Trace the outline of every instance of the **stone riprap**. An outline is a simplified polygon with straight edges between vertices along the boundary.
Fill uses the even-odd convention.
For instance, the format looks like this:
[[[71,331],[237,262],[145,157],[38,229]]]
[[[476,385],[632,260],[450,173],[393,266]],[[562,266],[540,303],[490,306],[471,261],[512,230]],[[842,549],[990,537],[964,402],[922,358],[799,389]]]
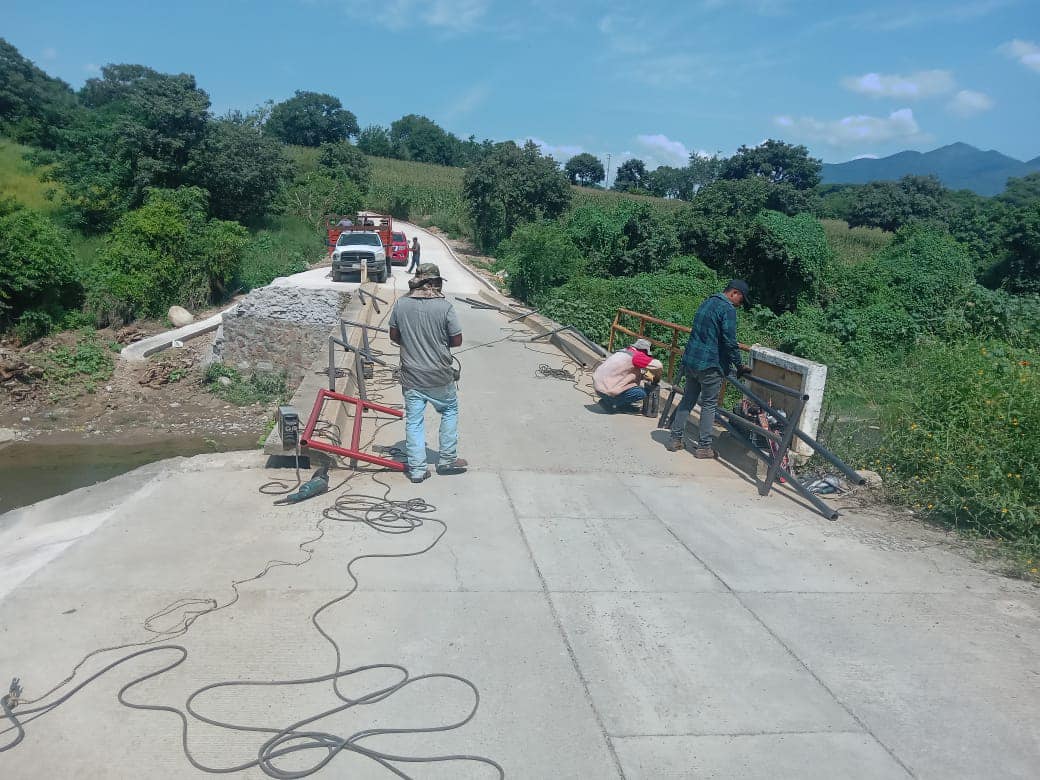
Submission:
[[[286,287],[267,287],[252,291],[233,310],[225,312],[214,346],[214,352],[218,359],[241,370],[277,371],[286,370],[293,385],[299,382],[321,351],[327,348],[328,336],[350,298],[347,291],[333,290],[301,289]]]

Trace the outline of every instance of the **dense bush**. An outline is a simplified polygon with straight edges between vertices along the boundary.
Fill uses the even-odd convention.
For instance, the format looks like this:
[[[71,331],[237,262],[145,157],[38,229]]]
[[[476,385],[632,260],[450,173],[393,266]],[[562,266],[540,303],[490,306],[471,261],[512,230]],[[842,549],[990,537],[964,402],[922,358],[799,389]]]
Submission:
[[[932,343],[912,353],[903,365],[885,374],[877,393],[883,440],[873,459],[876,467],[891,478],[892,493],[936,520],[972,529],[980,534],[1027,542],[1034,549],[1040,547],[1040,471],[1037,467],[1037,437],[1040,432],[1040,375],[1034,362],[1035,353],[1013,349],[1002,344],[968,340],[956,343]]]
[[[0,326],[18,320],[20,340],[30,341],[45,334],[60,320],[65,309],[78,306],[83,295],[74,262],[70,261],[69,234],[39,212],[29,209],[16,209],[0,218]]]
[[[573,210],[566,220],[567,229],[573,241],[586,257],[588,273],[604,277],[625,276],[662,270],[679,251],[679,243],[671,219],[645,204],[629,200],[619,200],[607,209],[600,205],[587,204]]]
[[[129,320],[137,316],[163,316],[170,305],[176,304],[192,308],[227,294],[229,284],[239,270],[242,252],[248,240],[247,230],[236,223],[207,219],[206,192],[197,188],[183,188],[176,190],[150,190],[143,206],[120,218],[104,241],[88,283],[87,307],[100,323]]]
[[[522,225],[513,232],[512,236],[501,243],[497,252],[500,266],[508,272],[507,282],[511,293],[524,301],[533,301],[537,295],[572,278],[580,269],[582,262],[581,253],[561,226],[554,222],[541,222]]]
[[[371,164],[364,153],[348,141],[344,140],[333,143],[325,143],[320,146],[318,157],[318,163],[331,178],[342,176],[353,182],[361,191],[365,191],[368,187],[371,175]]]
[[[790,310],[799,302],[810,305],[816,302],[825,267],[832,262],[832,255],[823,229],[818,220],[810,214],[800,214],[792,218],[775,211],[763,211],[756,218],[749,236],[745,252],[735,258],[732,268],[734,274],[747,280],[753,292],[754,301],[777,311]]]

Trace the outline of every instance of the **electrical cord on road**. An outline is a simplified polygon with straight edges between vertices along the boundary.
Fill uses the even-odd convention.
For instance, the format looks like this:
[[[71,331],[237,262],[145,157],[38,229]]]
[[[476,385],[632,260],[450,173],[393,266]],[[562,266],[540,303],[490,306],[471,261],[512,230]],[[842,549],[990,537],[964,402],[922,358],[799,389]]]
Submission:
[[[256,767],[273,778],[298,778],[310,776],[330,763],[341,751],[368,758],[400,778],[411,777],[394,764],[426,764],[436,762],[466,762],[486,765],[504,779],[504,768],[492,759],[478,755],[456,754],[425,756],[401,755],[378,750],[363,743],[377,737],[395,734],[421,734],[454,730],[471,722],[479,706],[479,691],[471,681],[457,674],[433,673],[413,676],[405,667],[395,664],[374,664],[344,669],[342,648],[320,623],[322,613],[352,596],[360,584],[354,569],[361,560],[416,557],[433,549],[447,532],[447,525],[436,517],[427,517],[437,509],[421,498],[390,500],[391,486],[373,475],[373,480],[385,488],[382,496],[351,493],[348,483],[363,471],[354,471],[332,490],[346,489],[322,514],[315,526],[316,534],[297,545],[306,556],[300,561],[270,561],[254,576],[232,582],[233,598],[223,605],[212,599],[181,599],[146,619],[145,628],[157,635],[150,640],[94,650],[83,658],[67,678],[36,699],[23,701],[17,678],[0,702],[4,720],[13,724],[0,733],[17,732],[10,742],[0,746],[0,752],[9,751],[25,739],[25,726],[55,710],[97,679],[121,665],[151,653],[174,653],[176,657],[161,667],[131,680],[116,695],[122,705],[134,709],[168,712],[181,719],[182,750],[193,767],[208,773],[231,773]],[[183,710],[169,705],[147,704],[127,700],[126,693],[136,686],[180,666],[188,657],[188,650],[180,644],[153,644],[184,634],[199,617],[229,607],[239,599],[238,585],[259,579],[276,566],[303,566],[313,558],[316,543],[325,536],[325,521],[362,524],[378,533],[399,535],[417,532],[431,522],[439,528],[432,540],[419,549],[402,553],[372,553],[353,556],[345,567],[351,583],[347,591],[323,603],[311,613],[310,622],[332,648],[336,659],[334,671],[326,675],[277,681],[230,681],[213,683],[196,690],[187,698]],[[362,729],[346,736],[315,729],[314,724],[357,707],[383,702],[407,688],[433,680],[450,680],[468,688],[474,699],[467,713],[451,722],[421,727]],[[341,704],[280,727],[267,727],[222,721],[202,714],[194,702],[208,692],[220,688],[301,686],[328,682]],[[193,720],[232,731],[272,735],[259,747],[256,759],[223,768],[204,765],[193,756],[188,741],[189,715]],[[77,673],[94,655],[133,647],[143,648],[112,661],[50,703],[38,704],[72,681]],[[340,683],[371,673],[377,675],[393,672],[393,683],[377,683],[361,696],[344,694]],[[279,762],[291,756],[298,759],[306,751],[316,751],[320,754],[306,769],[285,769]],[[168,629],[154,630],[151,622],[184,609],[180,624]],[[294,490],[278,479],[261,485],[260,492],[273,496]],[[330,425],[322,431],[338,441],[340,433]],[[388,422],[378,425],[368,444],[373,440]],[[296,473],[297,485],[301,481],[297,451]]]

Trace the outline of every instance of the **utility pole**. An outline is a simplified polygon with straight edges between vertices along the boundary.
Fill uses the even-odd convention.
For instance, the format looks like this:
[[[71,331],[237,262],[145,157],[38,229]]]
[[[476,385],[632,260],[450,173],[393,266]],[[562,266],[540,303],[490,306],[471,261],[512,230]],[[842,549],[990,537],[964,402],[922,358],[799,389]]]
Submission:
[[[611,161],[612,157],[611,153],[607,153],[607,159],[608,157],[607,165],[606,176],[604,180],[604,187],[609,189],[610,181],[610,175]]]

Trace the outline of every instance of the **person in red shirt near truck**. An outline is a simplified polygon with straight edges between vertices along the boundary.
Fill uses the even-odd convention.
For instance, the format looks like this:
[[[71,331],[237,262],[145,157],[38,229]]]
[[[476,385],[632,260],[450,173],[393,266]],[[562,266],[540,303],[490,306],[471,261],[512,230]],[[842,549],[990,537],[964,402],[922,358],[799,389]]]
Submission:
[[[639,338],[633,345],[610,356],[596,368],[593,374],[593,386],[599,397],[599,404],[608,414],[619,410],[634,411],[634,405],[642,402],[647,393],[642,384],[643,375],[649,371],[654,377],[659,377],[663,369],[662,363],[650,356],[651,344],[647,339]]]

